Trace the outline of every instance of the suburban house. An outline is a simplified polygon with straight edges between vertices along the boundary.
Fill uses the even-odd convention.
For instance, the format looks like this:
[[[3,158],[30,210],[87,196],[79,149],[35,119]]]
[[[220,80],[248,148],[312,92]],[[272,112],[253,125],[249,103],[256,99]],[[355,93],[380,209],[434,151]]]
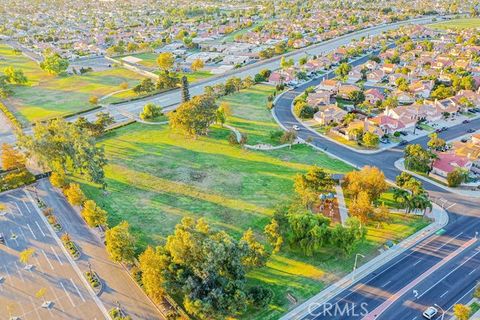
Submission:
[[[462,168],[470,172],[472,166],[472,162],[466,157],[460,156],[454,153],[446,152],[437,153],[437,159],[433,162],[432,169],[432,173],[438,174],[438,175],[443,177],[447,177],[448,173],[452,172],[457,168]]]
[[[384,115],[379,115],[370,119],[370,122],[375,125],[382,129],[382,131],[386,134],[392,134],[405,128],[405,123],[404,125],[401,121],[390,116]]]
[[[460,107],[452,98],[448,98],[440,100],[435,100],[435,107],[437,108],[438,112],[443,114],[444,113],[454,114],[458,112]]]
[[[379,83],[386,79],[385,71],[378,69],[372,71],[367,74],[367,81],[371,83]]]
[[[336,80],[330,79],[324,79],[316,88],[316,90],[322,90],[331,91],[335,93],[337,93],[340,85],[340,82]]]
[[[350,98],[351,93],[357,91],[361,91],[360,87],[357,86],[352,84],[343,84],[339,87],[338,92],[338,94],[337,95],[343,99],[349,100]]]
[[[411,92],[417,97],[426,99],[429,97],[432,90],[434,86],[434,81],[432,80],[421,80],[413,82],[412,82],[409,87],[410,92]]]
[[[354,68],[349,72],[347,80],[348,83],[355,83],[361,80],[362,80],[363,75],[360,68]]]
[[[333,123],[341,123],[347,114],[347,111],[343,110],[344,109],[339,108],[337,104],[329,104],[331,105],[321,106],[319,111],[314,115],[314,120],[315,120],[322,125],[327,125]]]
[[[279,70],[279,71],[273,71],[269,77],[268,82],[277,85],[290,82],[291,81],[295,80],[295,75],[294,77],[293,73],[287,72],[283,70]]]
[[[399,104],[404,105],[412,104],[416,101],[411,93],[399,90],[397,90],[392,93],[392,95],[396,97]]]
[[[333,92],[324,90],[319,91],[315,92],[309,94],[306,100],[307,104],[311,106],[326,105],[330,104],[330,101],[333,94]]]
[[[356,140],[357,137],[355,136],[354,132],[358,129],[362,130],[364,132],[370,132],[375,134],[380,137],[384,136],[385,133],[384,133],[382,129],[374,124],[370,123],[369,119],[365,118],[364,120],[360,120],[360,119],[352,121],[347,127],[345,130],[346,134],[345,133],[345,138],[348,140]]]
[[[378,101],[383,101],[385,98],[384,94],[378,89],[374,88],[370,89],[369,89],[364,92],[365,98],[365,100],[372,104],[378,103],[376,102]]]

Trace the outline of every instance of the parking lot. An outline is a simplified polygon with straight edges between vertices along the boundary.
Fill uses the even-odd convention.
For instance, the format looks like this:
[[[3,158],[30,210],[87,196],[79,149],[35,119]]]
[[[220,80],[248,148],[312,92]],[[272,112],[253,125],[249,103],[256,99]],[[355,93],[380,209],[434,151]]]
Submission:
[[[31,195],[22,189],[0,194],[0,203],[6,205],[6,209],[0,211],[0,232],[4,237],[5,243],[0,245],[0,319],[6,319],[13,318],[26,319],[104,319],[106,310],[96,296],[91,291],[77,266],[71,259],[46,221],[42,216]],[[30,247],[35,251],[27,263],[20,262],[18,253]],[[49,309],[41,306],[46,302],[51,302]],[[31,264],[31,268],[25,267]]]

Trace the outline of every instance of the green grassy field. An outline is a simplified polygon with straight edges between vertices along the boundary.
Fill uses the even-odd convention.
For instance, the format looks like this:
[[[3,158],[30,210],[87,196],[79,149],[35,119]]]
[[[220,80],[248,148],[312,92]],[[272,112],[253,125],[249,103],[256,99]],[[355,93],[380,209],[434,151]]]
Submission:
[[[458,19],[442,22],[432,24],[429,26],[439,29],[447,30],[448,29],[462,29],[475,28],[479,28],[480,26],[480,18],[461,18],[463,19]]]
[[[120,83],[127,82],[131,87],[140,81],[143,77],[131,71],[121,68],[114,68],[103,71],[86,73],[85,75],[61,76],[53,76],[45,72],[34,62],[22,55],[15,54],[11,48],[5,45],[0,45],[0,71],[9,66],[23,70],[29,81],[27,85],[21,86],[13,86],[14,94],[8,99],[7,103],[15,108],[15,112],[21,121],[28,122],[50,118],[81,111],[92,107],[88,101],[91,96],[99,97],[120,90]],[[123,96],[133,96],[133,91],[127,91]]]
[[[235,94],[222,97],[218,103],[225,102],[230,107],[231,115],[227,117],[227,123],[236,128],[242,133],[247,135],[248,139],[247,143],[252,145],[260,143],[266,143],[274,145],[280,142],[270,140],[270,132],[275,131],[280,129],[266,106],[267,102],[267,97],[275,91],[275,87],[266,85],[256,85],[248,89],[243,90]]]

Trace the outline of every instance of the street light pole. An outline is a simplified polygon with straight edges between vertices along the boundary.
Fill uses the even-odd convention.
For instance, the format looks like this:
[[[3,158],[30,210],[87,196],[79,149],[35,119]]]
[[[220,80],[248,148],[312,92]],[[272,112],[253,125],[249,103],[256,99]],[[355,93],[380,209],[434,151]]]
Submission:
[[[357,253],[355,257],[355,260],[353,269],[352,278],[352,282],[353,282],[355,277],[355,273],[357,268],[358,257],[361,256],[363,258],[365,258],[365,256],[359,253]]]
[[[441,320],[443,320],[445,315],[445,311],[442,307],[437,304],[434,304],[434,306],[438,308],[442,311],[442,315],[440,319]]]

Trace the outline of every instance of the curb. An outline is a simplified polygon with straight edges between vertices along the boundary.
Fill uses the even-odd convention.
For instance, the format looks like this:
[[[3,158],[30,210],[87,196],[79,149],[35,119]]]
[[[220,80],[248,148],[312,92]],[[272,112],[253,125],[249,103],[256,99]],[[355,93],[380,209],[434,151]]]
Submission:
[[[438,212],[439,216],[435,216],[435,222],[434,222],[405,239],[387,251],[377,256],[357,269],[356,271],[347,275],[335,283],[332,284],[313,297],[309,299],[296,308],[284,315],[279,319],[284,320],[301,319],[311,313],[312,309],[316,308],[325,303],[349,287],[358,282],[371,273],[422,241],[432,235],[446,225],[449,220],[447,212],[438,205],[433,204],[434,208],[433,212]],[[375,277],[381,274],[380,272]]]

